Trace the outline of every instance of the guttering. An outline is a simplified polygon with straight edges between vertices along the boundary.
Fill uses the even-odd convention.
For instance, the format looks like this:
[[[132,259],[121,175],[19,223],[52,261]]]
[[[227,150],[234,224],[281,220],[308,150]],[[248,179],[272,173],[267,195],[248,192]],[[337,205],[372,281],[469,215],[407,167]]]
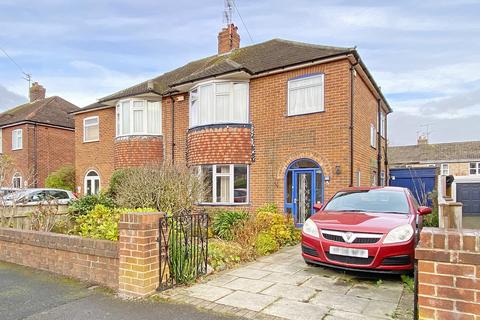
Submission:
[[[356,62],[351,65],[350,70],[350,123],[349,127],[350,133],[350,181],[349,186],[353,188],[354,172],[354,97],[355,87],[354,89],[355,81],[355,68],[358,63],[358,59]]]
[[[74,128],[57,125],[41,122],[30,120],[21,120],[21,121],[0,125],[0,128],[6,128],[15,126],[19,125],[28,124],[42,125],[43,126],[61,129],[66,130],[73,131],[76,129]]]

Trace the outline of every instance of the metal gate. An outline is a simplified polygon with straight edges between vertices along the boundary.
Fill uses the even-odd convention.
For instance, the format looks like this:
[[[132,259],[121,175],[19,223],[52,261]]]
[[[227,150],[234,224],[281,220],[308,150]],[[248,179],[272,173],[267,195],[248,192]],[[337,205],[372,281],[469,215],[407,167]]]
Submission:
[[[183,284],[191,282],[207,272],[208,244],[208,215],[205,211],[195,212],[185,210],[178,214],[161,217],[159,223],[159,285],[158,290],[161,291],[171,288],[178,284]]]

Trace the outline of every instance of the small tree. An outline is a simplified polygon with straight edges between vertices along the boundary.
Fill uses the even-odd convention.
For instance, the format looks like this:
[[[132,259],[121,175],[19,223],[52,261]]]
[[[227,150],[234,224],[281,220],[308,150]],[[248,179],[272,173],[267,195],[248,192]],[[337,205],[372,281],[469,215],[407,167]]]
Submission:
[[[115,198],[118,205],[124,207],[133,208],[150,207],[155,208],[160,211],[172,214],[176,213],[183,209],[190,210],[198,201],[203,191],[203,188],[199,177],[191,172],[186,166],[178,165],[173,165],[169,163],[163,163],[156,165],[134,168],[125,171],[117,177],[115,188]]]
[[[75,187],[75,174],[74,167],[70,165],[66,165],[53,172],[49,174],[45,181],[45,186],[48,188],[54,188],[63,189],[67,190],[74,191]]]

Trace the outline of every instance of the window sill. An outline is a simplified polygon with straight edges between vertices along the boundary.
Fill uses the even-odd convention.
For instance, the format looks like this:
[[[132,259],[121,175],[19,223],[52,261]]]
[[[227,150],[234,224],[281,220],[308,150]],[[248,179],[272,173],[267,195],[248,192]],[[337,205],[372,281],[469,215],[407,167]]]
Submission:
[[[249,206],[252,204],[248,203],[199,203],[196,205],[201,206],[210,206],[214,207],[223,206]]]
[[[134,133],[136,134],[132,134],[116,135],[115,139],[116,138],[120,138],[137,137],[141,137],[145,136],[152,137],[162,137],[162,134],[156,134],[138,133]]]
[[[98,139],[96,140],[84,140],[83,143],[91,143],[97,142],[101,141]]]
[[[252,124],[250,123],[220,123],[216,124],[210,124],[200,125],[189,127],[188,132],[194,131],[198,131],[206,129],[227,128],[225,127],[238,128],[251,128]]]
[[[294,117],[307,115],[311,115],[316,114],[323,113],[326,111],[324,110],[319,110],[321,111],[316,111],[304,113],[294,114],[289,114],[287,111],[287,115],[286,113],[285,117]]]
[[[21,148],[17,148],[13,149],[12,147],[12,151],[18,151],[23,149],[23,147]]]

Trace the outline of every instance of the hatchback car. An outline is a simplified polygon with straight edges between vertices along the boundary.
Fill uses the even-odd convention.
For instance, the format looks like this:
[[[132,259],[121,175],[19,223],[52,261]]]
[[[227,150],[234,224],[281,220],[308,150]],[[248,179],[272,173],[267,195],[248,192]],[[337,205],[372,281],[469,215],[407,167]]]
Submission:
[[[36,189],[29,189],[21,190],[17,192],[9,194],[3,197],[4,203],[6,206],[15,204],[20,205],[36,205],[40,203],[45,203],[49,201],[53,201],[58,204],[67,204],[72,201],[76,199],[76,197],[71,191],[59,189],[40,189],[34,188]]]
[[[318,211],[304,223],[302,233],[302,256],[308,264],[327,265],[339,268],[390,273],[401,273],[410,272],[414,267],[414,251],[416,236],[422,224],[422,216],[431,213],[431,208],[419,206],[416,200],[408,189],[395,187],[373,187],[369,188],[354,188],[343,190],[335,194],[325,206],[314,206]]]

